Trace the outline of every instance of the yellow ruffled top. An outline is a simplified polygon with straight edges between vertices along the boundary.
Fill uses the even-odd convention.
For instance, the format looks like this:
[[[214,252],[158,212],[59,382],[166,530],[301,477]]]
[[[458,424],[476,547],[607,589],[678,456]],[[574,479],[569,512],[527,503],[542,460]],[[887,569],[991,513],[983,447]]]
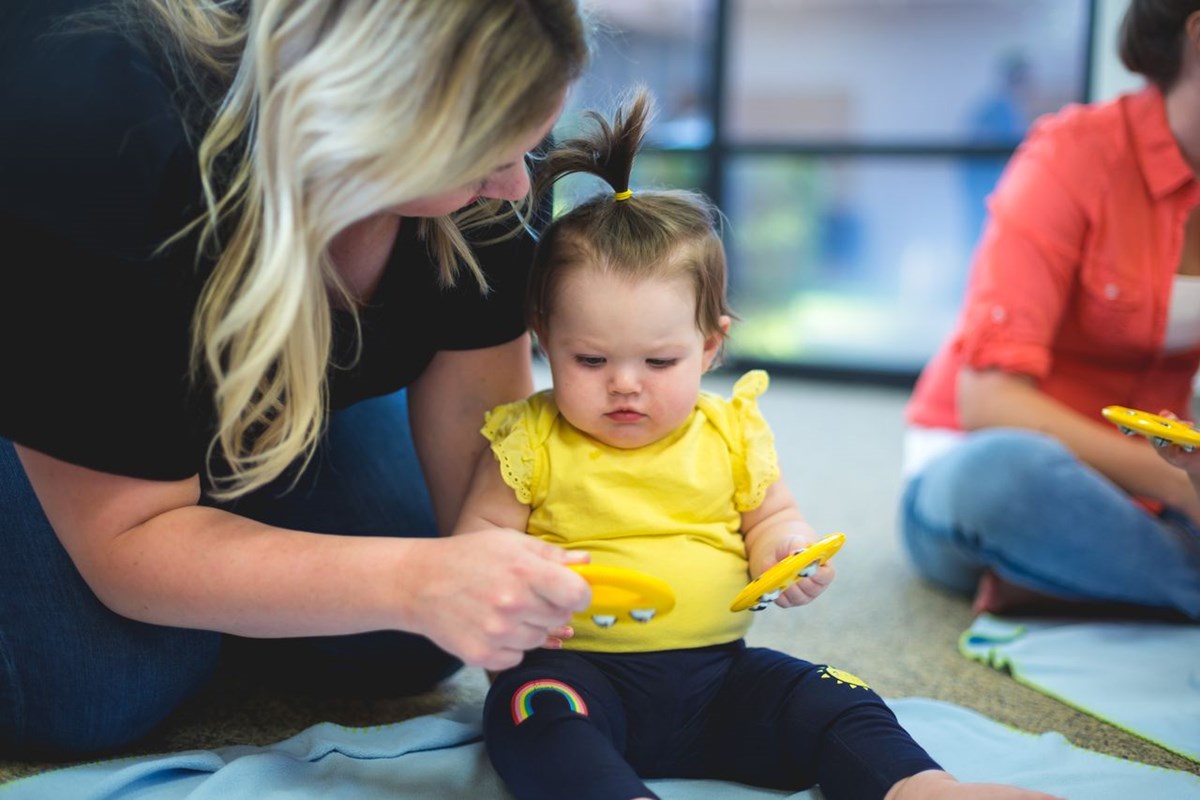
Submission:
[[[637,569],[667,581],[676,592],[676,610],[645,625],[626,620],[604,630],[584,618],[575,620],[576,636],[565,644],[569,649],[622,652],[696,647],[733,641],[747,633],[751,615],[728,611],[731,600],[749,581],[740,514],[758,507],[779,472],[773,436],[758,408],[757,399],[768,387],[768,374],[756,369],[737,380],[730,400],[703,391],[692,414],[680,428],[657,442],[638,449],[613,448],[590,437],[563,419],[549,390],[489,412],[482,433],[490,442],[505,481],[521,502],[531,506],[528,533],[568,548],[589,551],[593,563]]]

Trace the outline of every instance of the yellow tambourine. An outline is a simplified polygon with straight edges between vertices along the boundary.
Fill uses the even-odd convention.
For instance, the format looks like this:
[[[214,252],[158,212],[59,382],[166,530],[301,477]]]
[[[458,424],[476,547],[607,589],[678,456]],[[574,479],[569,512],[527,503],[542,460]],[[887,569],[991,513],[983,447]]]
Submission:
[[[1178,445],[1186,452],[1191,452],[1200,446],[1200,432],[1185,423],[1140,410],[1115,405],[1111,405],[1102,409],[1102,415],[1126,435],[1140,435],[1148,439],[1157,447],[1163,447],[1170,443]]]
[[[568,565],[583,577],[592,586],[592,604],[582,615],[590,617],[598,627],[607,628],[615,624],[620,617],[627,616],[635,621],[644,623],[673,611],[676,602],[675,593],[668,583],[656,577],[637,571],[620,567],[589,564]]]
[[[743,589],[731,603],[730,610],[735,612],[745,610],[759,611],[764,609],[793,583],[812,574],[840,550],[845,540],[844,533],[837,532],[828,535],[808,547],[785,558],[767,570]]]

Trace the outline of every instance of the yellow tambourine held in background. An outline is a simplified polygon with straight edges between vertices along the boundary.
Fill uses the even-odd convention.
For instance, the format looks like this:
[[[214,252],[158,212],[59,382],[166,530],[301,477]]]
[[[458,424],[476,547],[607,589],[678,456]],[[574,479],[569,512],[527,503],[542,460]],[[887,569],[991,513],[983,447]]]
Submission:
[[[1120,431],[1127,435],[1139,435],[1150,440],[1157,447],[1163,447],[1169,444],[1176,444],[1189,453],[1200,447],[1200,432],[1183,422],[1147,412],[1118,405],[1111,405],[1102,409],[1101,414],[1108,420],[1117,426]]]
[[[607,628],[626,616],[638,622],[644,623],[667,614],[674,609],[676,601],[675,593],[668,583],[656,577],[638,571],[620,567],[589,564],[569,565],[592,586],[592,604],[581,615],[589,617],[598,627]]]
[[[745,610],[762,611],[793,583],[812,574],[841,548],[845,540],[844,533],[836,532],[828,535],[803,550],[792,554],[765,571],[742,590],[731,603],[730,610],[734,612]]]

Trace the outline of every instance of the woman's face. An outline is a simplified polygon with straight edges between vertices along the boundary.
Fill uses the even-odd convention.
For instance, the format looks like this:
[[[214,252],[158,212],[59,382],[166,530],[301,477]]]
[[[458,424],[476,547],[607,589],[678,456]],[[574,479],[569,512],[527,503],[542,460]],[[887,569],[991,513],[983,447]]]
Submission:
[[[405,217],[440,217],[453,213],[481,198],[516,202],[524,198],[530,188],[530,181],[525,162],[525,155],[535,148],[547,135],[560,115],[565,98],[565,91],[555,106],[554,110],[544,122],[514,146],[484,179],[469,185],[409,201],[391,208],[392,213]]]

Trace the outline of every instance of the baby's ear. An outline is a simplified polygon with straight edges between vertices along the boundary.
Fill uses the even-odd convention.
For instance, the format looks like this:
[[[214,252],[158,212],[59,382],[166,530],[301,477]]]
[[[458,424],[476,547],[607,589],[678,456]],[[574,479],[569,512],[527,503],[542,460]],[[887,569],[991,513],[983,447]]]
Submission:
[[[719,331],[712,334],[705,340],[703,356],[703,367],[706,372],[713,366],[721,353],[722,347],[731,327],[731,317],[723,314],[718,321]]]

